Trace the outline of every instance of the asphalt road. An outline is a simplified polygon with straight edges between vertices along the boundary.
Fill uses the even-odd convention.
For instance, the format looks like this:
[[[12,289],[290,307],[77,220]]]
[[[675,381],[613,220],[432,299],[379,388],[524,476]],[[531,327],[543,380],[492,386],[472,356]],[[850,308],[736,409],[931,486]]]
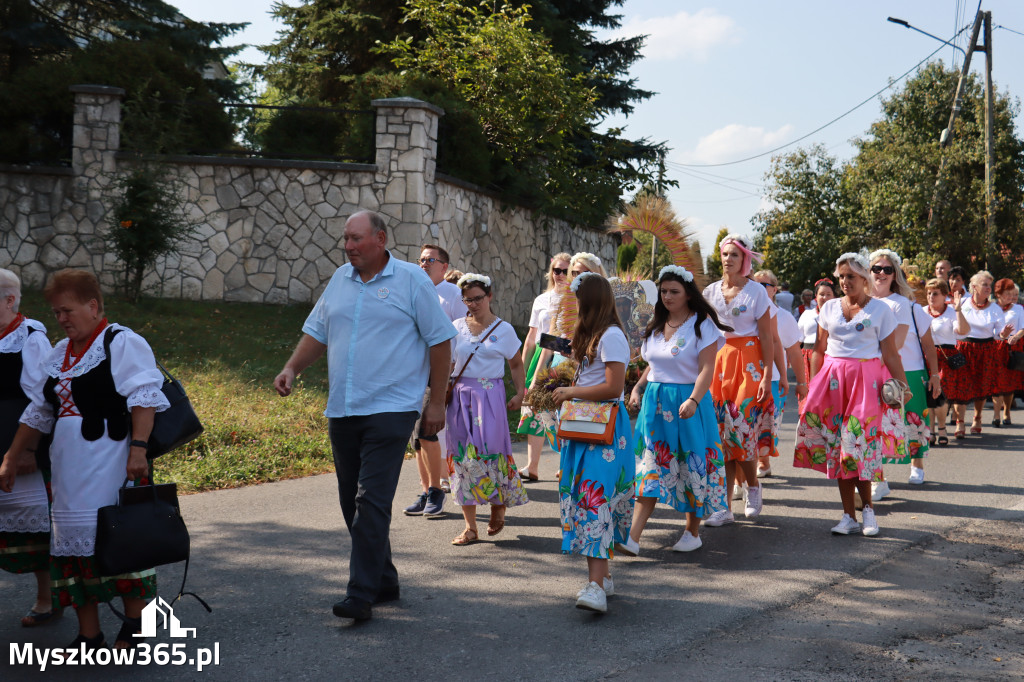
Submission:
[[[197,638],[184,640],[188,657],[199,648],[219,647],[219,664],[198,672],[191,666],[146,666],[149,680],[599,679],[677,680],[685,676],[706,680],[1024,679],[1024,410],[1016,411],[1016,426],[997,430],[986,425],[984,433],[931,452],[924,486],[906,485],[907,466],[887,468],[894,494],[876,507],[881,531],[877,537],[833,536],[828,531],[841,514],[836,489],[819,473],[792,468],[790,456],[780,457],[765,484],[765,510],[758,521],[702,530],[703,549],[684,555],[669,551],[684,527],[679,514],[659,506],[642,539],[640,556],[612,561],[617,593],[604,617],[573,608],[575,593],[584,583],[585,560],[561,555],[555,455],[545,452],[539,483],[528,486],[531,503],[511,510],[503,533],[468,548],[449,544],[463,526],[457,508],[435,521],[400,514],[419,488],[414,462],[406,462],[395,505],[392,540],[402,583],[402,600],[375,608],[373,620],[358,624],[335,618],[329,610],[346,589],[348,544],[331,475],[183,497],[180,502],[194,541],[188,585],[214,607],[210,615],[191,599],[175,606],[182,626],[198,628]],[[64,645],[77,634],[69,613],[57,625],[31,630],[19,628],[18,619],[31,603],[31,577],[0,574],[0,640],[43,647]],[[12,665],[4,652],[0,679],[136,679],[139,669],[57,668],[41,673],[25,665]],[[162,594],[171,595],[181,579],[180,565],[160,569]],[[796,417],[788,412],[780,448],[791,453]],[[107,636],[117,633],[115,616],[102,613]],[[154,643],[181,644],[162,633]]]

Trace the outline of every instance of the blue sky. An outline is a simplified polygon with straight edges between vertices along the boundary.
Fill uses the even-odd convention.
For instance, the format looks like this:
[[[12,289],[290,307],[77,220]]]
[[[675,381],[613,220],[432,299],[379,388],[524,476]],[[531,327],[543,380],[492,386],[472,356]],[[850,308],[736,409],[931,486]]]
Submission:
[[[714,3],[659,0],[627,0],[619,11],[623,16],[622,35],[649,35],[643,59],[631,70],[640,87],[659,93],[639,106],[627,120],[610,120],[609,125],[625,125],[628,135],[666,142],[670,148],[668,175],[680,184],[667,194],[679,216],[686,217],[706,256],[720,225],[742,233],[752,233],[751,219],[763,205],[760,188],[771,156],[723,166],[695,165],[725,163],[762,153],[808,134],[861,102],[941,47],[933,58],[962,64],[962,54],[928,37],[886,21],[887,16],[898,17],[927,32],[949,39],[972,20],[979,3],[969,0],[805,0],[739,0]],[[982,9],[993,12],[994,38],[993,78],[999,91],[1018,99],[1024,90],[1024,34],[1024,9],[1022,0],[982,0]],[[252,24],[231,43],[261,44],[273,41],[279,27],[268,14],[273,0],[171,0],[187,17],[208,21],[247,21]],[[834,124],[779,153],[820,142],[841,160],[854,154],[850,140],[864,134],[880,112],[877,98]],[[246,61],[262,61],[262,53],[248,48],[239,58]],[[972,60],[972,71],[983,74],[984,56],[978,52]],[[958,41],[965,48],[969,30]],[[1019,135],[1024,117],[1017,114]]]

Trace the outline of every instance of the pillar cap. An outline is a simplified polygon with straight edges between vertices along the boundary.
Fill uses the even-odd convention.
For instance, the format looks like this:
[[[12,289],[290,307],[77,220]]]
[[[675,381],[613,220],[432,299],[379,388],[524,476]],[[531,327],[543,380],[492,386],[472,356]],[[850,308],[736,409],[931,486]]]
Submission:
[[[108,95],[116,97],[122,97],[127,93],[123,88],[108,86],[88,84],[76,84],[69,87],[70,92],[77,94],[97,94]]]
[[[432,112],[442,117],[445,113],[442,108],[425,101],[410,97],[396,97],[394,98],[377,99],[370,101],[373,107],[411,108],[416,109],[424,109]]]

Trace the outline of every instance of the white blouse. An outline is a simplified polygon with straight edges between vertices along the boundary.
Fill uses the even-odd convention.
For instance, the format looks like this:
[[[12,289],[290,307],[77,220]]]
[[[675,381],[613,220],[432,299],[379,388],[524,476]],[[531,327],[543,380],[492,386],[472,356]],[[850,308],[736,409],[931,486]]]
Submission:
[[[724,333],[727,338],[758,336],[757,322],[769,308],[770,300],[763,286],[752,280],[748,280],[743,289],[727,304],[722,293],[722,280],[710,283],[705,289],[703,295],[716,310],[722,323],[732,327],[734,331]]]
[[[814,344],[817,339],[818,322],[817,324],[818,313],[816,310],[808,309],[803,312],[799,320],[798,326],[802,335],[801,343],[810,344]]]
[[[777,317],[777,329],[779,337],[783,350],[783,354],[784,362],[788,363],[788,356],[785,351],[793,345],[800,343],[801,339],[801,332],[793,315],[787,314],[779,314]],[[773,381],[779,381],[781,375],[776,364],[773,361]]]
[[[1019,331],[1024,323],[1024,307],[1019,304],[1013,304],[1009,310],[1004,311],[1004,325],[1009,324],[1013,325],[1012,333]]]
[[[955,332],[955,328],[957,321],[957,315],[955,310],[952,305],[947,305],[941,315],[934,316],[929,312],[931,330],[933,341],[936,346],[943,345],[955,345],[956,341],[965,337]]]
[[[487,333],[487,337],[481,340],[470,332],[466,320],[462,318],[453,322],[457,333],[455,338],[453,370],[451,374],[453,378],[462,373],[462,378],[490,379],[501,378],[505,375],[505,362],[516,355],[522,345],[510,323],[499,320],[492,331],[488,331],[495,323],[482,330]],[[463,367],[472,353],[472,358],[463,373]]]
[[[42,473],[38,470],[31,473],[16,475],[11,492],[0,491],[0,532],[24,532],[29,533],[48,532],[50,528],[48,499]],[[0,340],[0,353],[21,353],[22,369],[18,380],[21,388],[31,405],[39,406],[45,404],[42,392],[46,377],[42,369],[43,360],[49,354],[51,347],[43,325],[35,320],[25,319],[13,330]],[[29,326],[40,331],[29,333]]]
[[[594,360],[584,362],[582,370],[577,378],[576,385],[580,387],[596,386],[604,383],[606,362],[618,362],[628,365],[631,356],[629,344],[623,331],[618,326],[612,325],[604,332],[598,344]]]
[[[535,298],[532,308],[528,326],[537,329],[539,341],[539,333],[549,333],[550,325],[550,320],[552,316],[551,309],[556,300],[555,291],[553,289],[543,293]]]
[[[916,371],[926,369],[919,339],[930,329],[931,317],[923,308],[900,294],[892,293],[889,296],[879,299],[891,308],[896,319],[897,325],[905,325],[909,328],[899,351],[901,361],[905,372]],[[915,316],[918,336],[915,336]]]
[[[1000,306],[994,302],[990,302],[983,308],[977,308],[972,299],[968,298],[962,305],[961,309],[970,327],[967,336],[971,338],[987,339],[999,336],[1006,323],[1004,314]]]
[[[890,308],[880,300],[873,298],[849,322],[843,314],[842,299],[838,298],[829,300],[822,306],[818,320],[818,325],[829,334],[825,354],[839,358],[870,359],[881,358],[881,341],[891,335],[897,326],[895,318]]]
[[[700,327],[700,339],[696,335],[696,314],[687,319],[667,340],[660,331],[644,339],[640,351],[641,357],[651,365],[647,381],[678,384],[694,384],[699,373],[699,353],[709,346],[716,345],[716,353],[725,343],[723,333],[710,318],[705,318]]]

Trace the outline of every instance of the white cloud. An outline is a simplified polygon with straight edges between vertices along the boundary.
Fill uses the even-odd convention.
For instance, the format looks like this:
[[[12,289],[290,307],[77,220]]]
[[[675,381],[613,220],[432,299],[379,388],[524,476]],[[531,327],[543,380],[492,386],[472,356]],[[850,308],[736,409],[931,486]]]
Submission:
[[[704,8],[692,14],[682,11],[670,16],[630,19],[615,33],[616,37],[648,36],[642,53],[647,60],[671,60],[682,58],[704,61],[708,58],[710,50],[719,45],[737,43],[741,31],[732,18],[710,8]]]
[[[719,163],[732,161],[759,153],[788,142],[793,136],[794,126],[787,124],[773,131],[757,126],[750,126],[739,124],[729,124],[700,138],[692,151],[684,152],[679,155],[681,163]]]

